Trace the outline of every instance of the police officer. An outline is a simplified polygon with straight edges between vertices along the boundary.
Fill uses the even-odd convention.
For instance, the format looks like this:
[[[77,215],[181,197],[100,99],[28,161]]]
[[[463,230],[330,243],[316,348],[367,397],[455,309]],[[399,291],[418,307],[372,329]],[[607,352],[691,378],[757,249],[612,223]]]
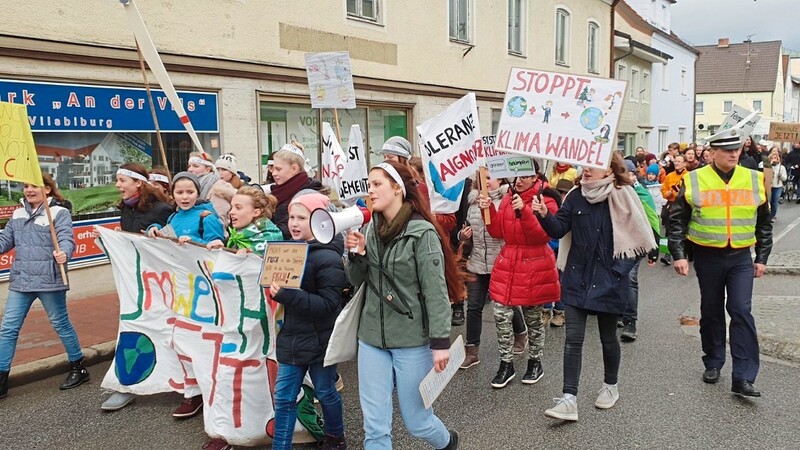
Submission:
[[[737,165],[744,139],[740,129],[724,130],[708,139],[714,155],[710,164],[689,173],[670,213],[668,233],[670,250],[674,258],[673,266],[678,274],[686,276],[689,270],[686,250],[693,250],[693,258],[701,295],[701,310],[700,329],[705,369],[703,381],[716,384],[725,361],[726,326],[725,313],[726,308],[731,318],[729,330],[731,355],[733,360],[732,381],[732,393],[759,398],[760,394],[753,386],[759,367],[759,349],[755,324],[751,311],[754,278],[762,277],[772,245],[772,228],[769,216],[769,204],[762,173]],[[750,248],[755,244],[755,262],[752,261]]]

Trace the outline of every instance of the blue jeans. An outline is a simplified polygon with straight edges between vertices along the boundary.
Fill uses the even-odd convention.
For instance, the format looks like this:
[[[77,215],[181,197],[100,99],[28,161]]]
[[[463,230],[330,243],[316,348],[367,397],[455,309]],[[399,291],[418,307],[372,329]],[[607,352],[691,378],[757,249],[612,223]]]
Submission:
[[[325,433],[332,436],[339,437],[344,435],[343,410],[341,398],[335,387],[337,372],[336,365],[325,367],[321,363],[310,365],[299,365],[279,364],[274,396],[275,400],[275,418],[273,450],[291,450],[294,430],[297,418],[297,400],[306,371],[310,374],[314,387],[315,396],[319,401],[322,408]]]
[[[79,361],[83,356],[77,335],[69,319],[66,304],[66,291],[34,292],[25,292],[9,291],[6,304],[0,332],[0,371],[9,371],[15,352],[20,329],[34,301],[39,298],[47,313],[50,321],[66,350],[69,361]]]
[[[450,437],[449,432],[439,418],[434,415],[432,408],[425,409],[419,389],[421,381],[433,367],[432,351],[427,345],[409,348],[389,349],[380,349],[359,341],[358,363],[360,404],[363,412],[365,437],[364,446],[365,450],[392,450],[392,441],[393,391],[396,384],[400,412],[406,428],[413,437],[420,439],[436,449],[445,448],[449,443]]]
[[[779,202],[783,192],[783,187],[772,187],[771,190],[770,208],[771,210],[770,214],[770,218],[775,218],[777,214]]]

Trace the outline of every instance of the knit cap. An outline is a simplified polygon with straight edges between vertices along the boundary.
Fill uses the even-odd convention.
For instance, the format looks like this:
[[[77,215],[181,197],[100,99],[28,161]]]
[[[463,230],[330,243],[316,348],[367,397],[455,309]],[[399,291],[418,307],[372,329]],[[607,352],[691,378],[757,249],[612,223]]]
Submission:
[[[655,163],[654,163],[649,166],[648,167],[646,171],[647,174],[652,174],[656,176],[658,176],[660,172],[660,167]]]
[[[235,155],[229,153],[221,155],[214,164],[217,169],[224,169],[229,171],[235,174],[237,173],[237,166],[236,159]]]
[[[310,213],[318,209],[327,209],[330,202],[329,198],[325,195],[316,192],[314,193],[300,194],[293,198],[290,203],[290,207],[295,204],[299,204],[307,208]]]
[[[381,154],[393,154],[404,158],[407,160],[411,158],[412,149],[409,141],[402,137],[398,136],[393,136],[384,143],[381,150]]]
[[[201,192],[201,188],[199,178],[195,175],[187,171],[177,173],[172,180],[172,187],[174,191],[177,182],[181,179],[188,179],[193,182],[199,194]]]

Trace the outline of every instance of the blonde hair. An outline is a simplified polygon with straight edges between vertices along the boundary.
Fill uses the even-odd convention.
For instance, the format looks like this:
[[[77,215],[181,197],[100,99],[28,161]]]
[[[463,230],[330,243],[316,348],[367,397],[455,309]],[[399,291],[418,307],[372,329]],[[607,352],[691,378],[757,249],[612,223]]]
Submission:
[[[272,155],[272,160],[279,159],[292,165],[297,165],[301,171],[304,170],[305,164],[305,159],[304,157],[293,152],[288,150],[279,150]],[[299,149],[304,152],[304,147],[296,140],[292,139],[290,143]]]
[[[274,213],[278,203],[277,198],[272,195],[266,195],[261,188],[250,186],[243,186],[237,190],[236,195],[242,195],[250,197],[253,207],[262,211],[258,218],[264,218],[271,219]]]

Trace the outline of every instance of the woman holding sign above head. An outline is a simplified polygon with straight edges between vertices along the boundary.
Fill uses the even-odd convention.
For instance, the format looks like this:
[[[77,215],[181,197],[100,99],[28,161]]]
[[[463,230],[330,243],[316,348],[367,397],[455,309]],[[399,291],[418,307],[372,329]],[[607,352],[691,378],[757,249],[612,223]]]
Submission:
[[[564,350],[564,365],[563,396],[555,399],[556,405],[545,412],[545,416],[575,422],[578,418],[576,397],[581,368],[582,352],[587,317],[591,314],[596,315],[602,344],[604,369],[604,382],[595,403],[597,409],[608,409],[614,406],[619,397],[617,382],[620,360],[620,345],[616,332],[617,319],[625,310],[629,300],[629,273],[640,256],[655,248],[656,243],[646,215],[621,156],[614,151],[609,169],[584,168],[579,189],[571,190],[556,214],[534,196],[532,201],[533,209],[542,227],[552,238],[561,238],[558,265],[563,270],[561,300],[566,310],[566,334]]]
[[[312,189],[318,191],[322,189],[322,184],[317,180],[310,178],[305,168],[306,162],[302,147],[299,142],[293,140],[291,143],[285,145],[278,151],[273,154],[273,167],[271,173],[276,183],[262,187],[266,192],[276,197],[278,201],[273,217],[273,221],[283,233],[284,239],[289,240],[291,236],[288,225],[289,214],[288,209],[291,199],[300,191],[304,189]]]
[[[356,250],[350,256],[348,270],[351,282],[356,286],[366,282],[366,295],[359,323],[358,338],[359,395],[364,418],[365,449],[392,449],[392,399],[395,386],[403,420],[410,434],[436,449],[456,450],[459,446],[459,433],[447,429],[431,408],[426,408],[420,393],[420,384],[432,368],[437,372],[444,371],[450,358],[450,312],[448,292],[462,290],[466,276],[459,267],[449,245],[449,237],[440,227],[422,199],[416,182],[407,166],[389,161],[372,167],[369,173],[369,195],[373,205],[373,218],[364,233],[348,232],[346,247]]]

